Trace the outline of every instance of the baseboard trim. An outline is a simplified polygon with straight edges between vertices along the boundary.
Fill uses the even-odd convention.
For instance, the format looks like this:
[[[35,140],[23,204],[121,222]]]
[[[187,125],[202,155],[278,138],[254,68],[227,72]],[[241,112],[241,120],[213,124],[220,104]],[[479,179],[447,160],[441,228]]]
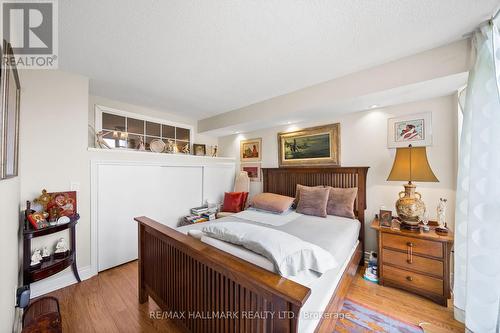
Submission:
[[[74,273],[70,270],[65,273],[57,277],[53,278],[48,278],[44,280],[33,283],[30,286],[31,293],[30,298],[32,299],[73,284],[77,283],[77,281],[73,274]],[[79,275],[82,281],[87,279],[95,275],[92,271],[91,266],[86,266],[88,267],[78,268]]]

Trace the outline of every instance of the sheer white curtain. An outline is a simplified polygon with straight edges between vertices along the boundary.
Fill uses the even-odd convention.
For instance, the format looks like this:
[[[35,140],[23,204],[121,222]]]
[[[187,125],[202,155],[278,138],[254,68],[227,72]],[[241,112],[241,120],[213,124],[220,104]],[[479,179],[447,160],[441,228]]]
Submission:
[[[483,27],[474,36],[476,55],[475,65],[470,73],[463,111],[463,124],[460,145],[456,208],[455,238],[454,301],[456,318],[465,322],[467,329],[475,333],[499,332],[500,296],[500,88],[500,47],[499,20],[497,19]]]

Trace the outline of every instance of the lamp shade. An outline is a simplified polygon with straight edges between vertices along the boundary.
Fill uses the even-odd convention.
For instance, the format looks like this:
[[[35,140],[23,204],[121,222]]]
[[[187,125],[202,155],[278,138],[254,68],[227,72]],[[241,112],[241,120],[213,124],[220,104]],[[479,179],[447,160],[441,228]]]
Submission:
[[[405,181],[436,182],[440,182],[434,174],[429,164],[426,153],[426,147],[413,147],[410,145],[409,147],[401,148],[397,148],[396,154],[392,168],[387,180],[390,181]]]

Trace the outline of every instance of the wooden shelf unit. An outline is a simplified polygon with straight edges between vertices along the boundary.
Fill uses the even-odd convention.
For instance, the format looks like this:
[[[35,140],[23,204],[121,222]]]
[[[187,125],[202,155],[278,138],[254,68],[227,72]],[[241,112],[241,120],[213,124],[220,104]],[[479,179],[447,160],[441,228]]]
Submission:
[[[77,213],[76,215],[70,218],[70,222],[62,225],[58,225],[36,230],[26,220],[24,221],[23,238],[23,284],[26,285],[44,279],[57,273],[71,266],[74,275],[78,282],[81,282],[76,265],[76,226],[80,217]],[[64,257],[60,258],[56,258],[54,254],[51,255],[50,259],[41,263],[41,266],[34,268],[30,266],[31,260],[31,239],[56,233],[68,229],[70,232],[70,252]]]

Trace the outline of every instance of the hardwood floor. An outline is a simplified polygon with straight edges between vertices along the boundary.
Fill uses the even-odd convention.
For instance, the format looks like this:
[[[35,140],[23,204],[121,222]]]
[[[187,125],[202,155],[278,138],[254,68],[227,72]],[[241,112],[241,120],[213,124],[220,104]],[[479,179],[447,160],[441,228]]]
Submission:
[[[49,294],[58,298],[60,303],[63,327],[63,332],[107,332],[180,332],[172,323],[166,320],[150,319],[150,312],[159,309],[153,301],[140,305],[137,296],[137,262],[133,262],[102,272],[97,276],[77,284],[56,291]],[[416,324],[427,323],[422,325],[426,332],[464,332],[464,326],[453,319],[453,311],[451,307],[445,308],[420,297],[391,288],[380,286],[362,279],[360,271],[348,293],[348,298],[391,315],[402,320]]]

